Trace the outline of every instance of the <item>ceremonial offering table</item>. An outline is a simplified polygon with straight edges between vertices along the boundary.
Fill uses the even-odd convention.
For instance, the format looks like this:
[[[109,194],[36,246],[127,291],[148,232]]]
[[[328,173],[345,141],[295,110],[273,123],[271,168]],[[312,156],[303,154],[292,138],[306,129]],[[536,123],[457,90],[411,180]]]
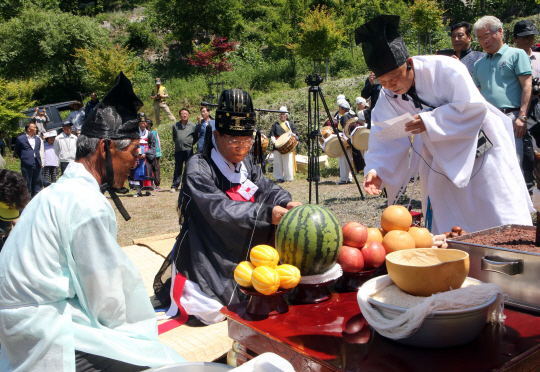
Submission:
[[[247,302],[225,307],[221,311],[228,319],[229,336],[240,344],[237,361],[238,365],[264,352],[273,352],[287,359],[297,371],[365,371],[402,372],[433,371],[441,372],[470,371],[524,371],[540,370],[540,316],[525,313],[505,308],[507,318],[504,326],[486,325],[478,338],[463,346],[441,349],[428,349],[405,346],[382,337],[363,322],[356,298],[356,293],[333,293],[331,300],[317,304],[291,305],[288,312],[264,318],[246,314]],[[353,330],[354,334],[342,333],[347,324],[348,331]]]

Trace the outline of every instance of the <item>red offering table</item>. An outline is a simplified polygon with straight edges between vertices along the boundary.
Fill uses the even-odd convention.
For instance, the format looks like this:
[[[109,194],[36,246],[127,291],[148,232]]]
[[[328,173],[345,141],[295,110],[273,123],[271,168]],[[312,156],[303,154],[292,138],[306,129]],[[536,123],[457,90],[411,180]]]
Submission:
[[[348,321],[360,312],[355,293],[333,293],[331,300],[317,304],[299,305],[290,305],[288,313],[258,318],[245,313],[247,302],[225,307],[221,311],[228,319],[229,336],[241,345],[238,363],[241,363],[265,352],[273,352],[290,361],[296,371],[369,371],[398,372],[435,371],[439,372],[474,371],[525,371],[540,370],[540,316],[523,313],[505,308],[506,321],[504,326],[486,325],[477,339],[463,346],[441,349],[428,349],[412,347],[399,344],[381,336],[372,329],[368,332],[366,328],[355,334],[362,337],[349,336],[342,333]]]

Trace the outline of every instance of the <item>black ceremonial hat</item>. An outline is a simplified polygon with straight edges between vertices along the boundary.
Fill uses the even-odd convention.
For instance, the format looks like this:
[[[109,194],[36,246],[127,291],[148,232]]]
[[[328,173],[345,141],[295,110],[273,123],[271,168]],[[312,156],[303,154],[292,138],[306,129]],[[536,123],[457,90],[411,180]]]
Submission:
[[[379,77],[398,68],[404,64],[409,57],[407,48],[401,36],[398,32],[400,17],[393,15],[379,15],[355,30],[355,38],[356,44],[362,43],[362,47],[365,60],[368,67]]]
[[[123,72],[120,72],[113,87],[102,99],[84,122],[84,124],[81,129],[81,134],[89,137],[111,139],[115,140],[120,139],[136,139],[140,138],[138,123],[137,111],[143,106],[142,102],[134,92],[131,81],[125,76]]]
[[[252,100],[248,92],[238,89],[230,89],[222,92],[219,99],[215,122],[216,129],[221,133],[236,136],[251,136],[254,130],[256,121],[256,113],[254,112]]]

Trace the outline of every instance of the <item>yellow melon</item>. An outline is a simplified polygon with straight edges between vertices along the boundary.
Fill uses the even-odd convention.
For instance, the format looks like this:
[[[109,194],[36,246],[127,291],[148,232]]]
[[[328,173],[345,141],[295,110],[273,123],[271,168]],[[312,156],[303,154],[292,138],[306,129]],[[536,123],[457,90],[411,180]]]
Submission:
[[[296,267],[292,265],[286,264],[276,266],[275,271],[280,275],[280,288],[288,289],[296,287],[300,280],[301,276],[300,270]]]
[[[266,266],[259,266],[254,269],[252,275],[252,284],[255,289],[260,293],[266,295],[270,295],[275,293],[279,289],[280,283],[280,277],[276,270],[270,267]]]
[[[250,260],[256,267],[263,266],[267,266],[273,268],[277,266],[279,259],[279,255],[277,251],[273,247],[266,245],[260,245],[253,247],[250,253]]]
[[[387,254],[397,251],[407,249],[415,249],[415,241],[411,234],[405,231],[398,230],[394,230],[386,233],[383,239],[382,244],[385,249]]]
[[[411,226],[412,222],[412,217],[409,211],[405,207],[398,205],[391,205],[385,209],[381,217],[381,228],[388,232],[395,230],[408,231]]]
[[[367,228],[367,235],[368,235],[367,239],[366,244],[372,241],[376,241],[377,242],[382,243],[383,238],[383,234],[380,228]]]
[[[234,272],[234,278],[237,283],[241,286],[246,287],[252,287],[252,273],[255,267],[252,263],[247,261],[243,261],[237,266]]]
[[[408,233],[412,236],[415,241],[415,247],[418,248],[431,248],[433,244],[433,238],[431,234],[427,228],[413,227],[411,227],[408,231]]]

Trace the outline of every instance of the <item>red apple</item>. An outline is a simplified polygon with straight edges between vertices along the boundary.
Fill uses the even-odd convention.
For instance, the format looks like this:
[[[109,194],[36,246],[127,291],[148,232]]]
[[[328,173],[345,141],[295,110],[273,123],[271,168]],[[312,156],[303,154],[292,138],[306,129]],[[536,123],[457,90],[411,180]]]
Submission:
[[[376,241],[371,241],[364,246],[361,250],[362,255],[364,260],[364,265],[366,269],[371,269],[380,267],[385,261],[386,251],[382,244]]]
[[[361,252],[358,248],[343,245],[339,257],[337,261],[341,266],[344,272],[358,272],[362,270],[364,266],[364,260],[363,256]]]
[[[363,225],[357,222],[349,222],[342,228],[343,234],[343,244],[349,246],[359,248],[363,247],[366,243],[368,237],[367,228]]]

